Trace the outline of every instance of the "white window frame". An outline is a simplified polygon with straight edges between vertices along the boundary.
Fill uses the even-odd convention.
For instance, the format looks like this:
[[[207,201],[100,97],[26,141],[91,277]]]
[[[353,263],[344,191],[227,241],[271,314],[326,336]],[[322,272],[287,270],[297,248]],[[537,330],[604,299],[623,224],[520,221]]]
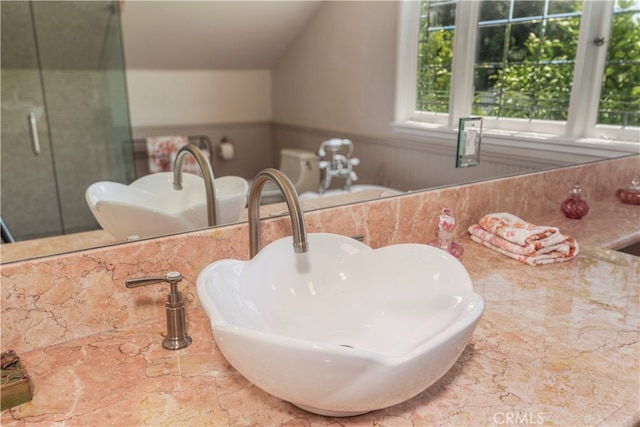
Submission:
[[[566,122],[484,117],[483,144],[490,144],[562,152],[570,152],[611,157],[627,153],[640,153],[640,129],[600,125],[590,126],[589,122],[595,124],[607,50],[594,44],[592,40],[605,34],[608,41],[614,5],[614,0],[585,1],[583,13],[584,17],[581,25],[568,118]],[[476,31],[480,1],[460,1],[456,8],[456,33],[454,39],[454,54],[451,79],[457,83],[451,85],[449,113],[428,113],[415,111],[418,42],[420,19],[420,1],[402,1],[400,5],[395,115],[392,127],[394,131],[414,135],[439,144],[457,139],[458,119],[470,115],[473,93],[473,72],[475,59]],[[460,22],[474,22],[468,25],[459,25]]]

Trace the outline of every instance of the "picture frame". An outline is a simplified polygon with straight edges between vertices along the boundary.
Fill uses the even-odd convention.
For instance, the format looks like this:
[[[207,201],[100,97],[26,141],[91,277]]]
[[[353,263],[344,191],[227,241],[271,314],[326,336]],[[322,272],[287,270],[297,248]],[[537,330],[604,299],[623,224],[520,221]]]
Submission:
[[[470,167],[477,166],[479,162],[480,149],[482,137],[482,117],[468,117],[459,119],[458,143],[457,147],[456,168]]]

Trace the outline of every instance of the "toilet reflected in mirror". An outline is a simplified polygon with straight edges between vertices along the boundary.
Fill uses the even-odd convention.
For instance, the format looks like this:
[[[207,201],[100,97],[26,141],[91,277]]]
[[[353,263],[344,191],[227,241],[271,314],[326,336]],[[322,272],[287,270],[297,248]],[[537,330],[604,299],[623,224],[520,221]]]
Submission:
[[[299,195],[305,192],[317,192],[320,185],[320,172],[319,165],[320,157],[315,153],[307,150],[297,149],[282,149],[280,152],[280,157],[278,169],[286,175],[292,182]],[[267,181],[262,193],[261,204],[270,204],[284,202],[281,192],[275,184]]]

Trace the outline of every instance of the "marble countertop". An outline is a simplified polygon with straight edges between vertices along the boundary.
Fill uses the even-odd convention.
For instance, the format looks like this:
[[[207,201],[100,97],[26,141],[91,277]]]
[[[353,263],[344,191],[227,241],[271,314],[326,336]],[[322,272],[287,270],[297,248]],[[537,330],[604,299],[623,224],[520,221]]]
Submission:
[[[53,255],[68,252],[88,249],[118,243],[118,241],[105,230],[96,230],[57,236],[20,241],[10,244],[4,244],[0,246],[0,260],[4,263],[12,262],[37,257]]]
[[[378,425],[401,426],[438,425],[629,425],[640,418],[640,340],[640,258],[606,249],[619,247],[640,239],[639,209],[609,202],[596,204],[584,220],[569,220],[556,213],[539,219],[538,224],[558,225],[563,233],[573,235],[581,244],[581,254],[571,262],[535,267],[528,266],[473,243],[467,238],[460,239],[465,248],[464,262],[477,290],[486,300],[486,310],[470,342],[453,368],[433,386],[405,403],[352,418],[330,418],[313,415],[268,394],[249,383],[228,364],[216,348],[206,315],[198,304],[187,311],[187,330],[195,342],[188,348],[173,352],[160,347],[165,327],[164,319],[103,333],[20,355],[35,387],[32,401],[2,413],[1,425],[172,425],[318,425]]]

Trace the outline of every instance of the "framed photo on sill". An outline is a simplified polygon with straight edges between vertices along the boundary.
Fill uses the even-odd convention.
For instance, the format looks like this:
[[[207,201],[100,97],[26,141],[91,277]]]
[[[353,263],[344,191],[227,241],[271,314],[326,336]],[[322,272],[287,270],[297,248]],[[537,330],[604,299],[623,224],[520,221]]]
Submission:
[[[479,162],[479,158],[482,135],[482,117],[459,118],[459,127],[456,166],[457,168],[478,166]]]

